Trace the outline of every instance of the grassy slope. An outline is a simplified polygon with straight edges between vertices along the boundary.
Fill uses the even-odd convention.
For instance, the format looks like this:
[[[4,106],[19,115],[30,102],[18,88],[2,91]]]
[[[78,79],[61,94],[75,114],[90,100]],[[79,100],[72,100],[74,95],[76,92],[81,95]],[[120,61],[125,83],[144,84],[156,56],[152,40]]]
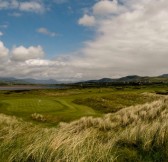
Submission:
[[[58,128],[42,128],[39,126],[35,126],[31,124],[15,118],[0,114],[0,157],[3,162],[10,162],[14,161],[21,162],[55,162],[60,161],[73,162],[77,161],[84,162],[114,162],[112,161],[123,162],[127,161],[130,162],[167,162],[168,156],[168,98],[162,96],[162,98],[149,104],[128,107],[112,114],[107,114],[100,118],[85,117],[67,124],[65,123],[60,123]]]
[[[14,115],[22,118],[28,121],[35,121],[40,123],[54,125],[61,121],[68,122],[79,118],[83,116],[101,116],[102,113],[106,113],[118,111],[118,110],[127,106],[145,103],[150,102],[156,99],[156,97],[146,96],[142,94],[145,91],[153,91],[153,88],[144,89],[133,89],[129,87],[124,89],[118,90],[114,88],[88,89],[84,89],[78,90],[80,89],[58,90],[38,90],[18,92],[12,91],[0,91],[0,112],[9,115]],[[32,114],[36,113],[42,115],[43,115],[44,121],[42,121],[38,118],[32,118]]]

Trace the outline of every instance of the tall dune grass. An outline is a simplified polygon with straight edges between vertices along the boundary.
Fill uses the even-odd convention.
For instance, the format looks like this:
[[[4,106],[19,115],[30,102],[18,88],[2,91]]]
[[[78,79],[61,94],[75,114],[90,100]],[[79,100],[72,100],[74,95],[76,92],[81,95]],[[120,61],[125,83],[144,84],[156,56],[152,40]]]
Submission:
[[[108,114],[101,118],[84,117],[79,120],[68,123],[62,123],[56,128],[44,128],[27,123],[19,119],[0,114],[0,160],[4,162],[98,162],[129,161],[145,161],[158,161],[166,162],[168,158],[168,98],[165,97],[157,101],[143,105],[133,106],[123,109],[113,114]]]

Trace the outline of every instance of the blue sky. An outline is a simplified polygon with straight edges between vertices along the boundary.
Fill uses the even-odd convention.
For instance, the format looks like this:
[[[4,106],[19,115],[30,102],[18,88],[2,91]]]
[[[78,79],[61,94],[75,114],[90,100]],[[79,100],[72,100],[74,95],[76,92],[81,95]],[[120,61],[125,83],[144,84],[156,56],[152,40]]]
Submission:
[[[5,44],[8,48],[13,48],[11,47],[16,46],[25,45],[23,46],[39,45],[43,46],[44,49],[47,54],[46,57],[49,58],[55,57],[57,55],[70,52],[82,47],[82,43],[86,40],[92,38],[93,31],[89,29],[83,27],[78,24],[78,19],[82,16],[84,8],[90,8],[94,2],[87,0],[83,3],[83,2],[79,0],[63,1],[59,1],[46,3],[48,2],[46,1],[43,2],[47,9],[43,12],[37,13],[34,11],[27,12],[23,11],[19,11],[16,9],[5,9],[0,10],[0,25],[6,25],[9,27],[5,28],[1,27],[1,31],[5,34],[0,38]],[[45,28],[51,32],[56,33],[56,35],[52,37],[52,36],[41,34],[36,31],[40,28]]]
[[[0,76],[5,77],[31,78],[42,79],[55,79],[61,81],[75,81],[91,79],[99,79],[105,77],[116,78],[128,75],[154,76],[168,73],[168,66],[167,62],[168,58],[168,9],[168,1],[164,0],[74,0],[0,0]]]

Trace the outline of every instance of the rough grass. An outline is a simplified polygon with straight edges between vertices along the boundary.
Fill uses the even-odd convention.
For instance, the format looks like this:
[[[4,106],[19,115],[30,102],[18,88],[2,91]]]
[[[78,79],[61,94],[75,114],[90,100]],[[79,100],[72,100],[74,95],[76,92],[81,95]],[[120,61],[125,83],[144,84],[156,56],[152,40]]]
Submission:
[[[79,98],[73,101],[75,103],[81,105],[85,105],[93,108],[93,109],[103,113],[111,113],[116,112],[121,109],[129,106],[133,106],[139,104],[143,104],[149,102],[151,102],[157,99],[159,97],[155,95],[151,95],[147,93],[145,94],[136,93],[132,93],[127,91],[128,92],[115,94],[110,94],[102,96],[91,96],[87,98]]]
[[[142,105],[132,106],[121,110],[112,114],[107,114],[101,118],[84,117],[79,120],[69,123],[60,123],[59,128],[42,128],[39,126],[35,126],[31,124],[15,118],[0,114],[0,153],[1,161],[6,162],[80,162],[111,162],[116,161],[123,162],[127,161],[134,162],[132,161],[141,162],[166,162],[168,158],[168,97],[163,97],[156,101]]]
[[[141,94],[147,90],[145,89],[136,90],[131,88],[126,88],[121,90],[117,90],[114,88],[100,88],[78,89],[56,90],[40,90],[4,91],[0,91],[0,113],[5,113],[3,114],[15,116],[25,119],[24,120],[33,122],[48,126],[54,126],[61,121],[65,122],[69,122],[80,118],[84,116],[92,116],[96,117],[101,116],[105,113],[115,112],[122,108],[132,105],[141,104],[155,100],[158,97]],[[38,114],[42,115],[44,120],[42,120],[38,117],[32,116],[32,114]]]

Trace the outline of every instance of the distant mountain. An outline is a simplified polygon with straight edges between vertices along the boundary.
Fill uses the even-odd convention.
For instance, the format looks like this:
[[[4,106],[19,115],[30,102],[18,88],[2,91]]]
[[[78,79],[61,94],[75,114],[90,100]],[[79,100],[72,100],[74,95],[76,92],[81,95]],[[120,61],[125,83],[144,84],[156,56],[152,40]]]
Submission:
[[[143,78],[142,77],[135,75],[131,75],[129,76],[128,76],[117,79],[117,82],[134,82],[139,81]]]
[[[6,82],[11,81],[17,80],[15,79],[17,78],[8,77],[0,77],[0,81],[8,81]]]
[[[143,77],[136,75],[132,75],[115,79],[109,78],[104,78],[97,80],[91,80],[78,82],[75,84],[94,84],[99,83],[97,84],[112,83],[157,83],[161,82],[168,83],[168,74],[164,74],[159,76],[153,77],[148,77],[150,76]],[[46,80],[41,80],[29,78],[24,79],[20,79],[12,77],[0,77],[0,85],[4,85],[19,84],[45,84],[43,85],[48,84],[50,85],[63,83],[52,79]],[[67,84],[69,83],[71,82],[67,82]],[[65,81],[64,83],[66,84]]]
[[[108,83],[123,82],[135,82],[136,80],[136,82],[141,80],[142,77],[135,75],[130,75],[132,76],[128,76],[116,79],[107,78],[103,78],[98,80],[90,80],[84,82],[86,83]]]
[[[168,74],[164,74],[158,77],[168,78]]]
[[[29,78],[24,79],[12,78],[13,77],[8,78],[4,77],[0,77],[0,84],[58,84],[59,82],[55,80],[51,79],[47,80],[40,80]]]
[[[115,82],[117,80],[115,79],[107,78],[103,78],[98,81],[100,82],[105,82],[106,83],[111,82]]]
[[[83,81],[86,83],[102,83],[113,82],[117,79],[105,78],[103,78],[99,80],[93,80]]]
[[[0,84],[7,84],[5,85],[14,84],[27,84],[27,82],[14,78],[10,77],[0,77]]]
[[[55,80],[51,79],[47,80],[38,80],[29,78],[27,79],[20,79],[20,81],[26,82],[32,84],[58,84],[59,82]]]
[[[168,83],[168,74],[162,74],[164,75],[153,77],[151,77],[147,76],[143,77],[136,75],[132,75],[124,77],[118,78],[119,79],[104,78],[97,80],[90,80],[83,82],[79,82],[82,83],[101,83],[99,84],[104,83],[153,83],[164,82]]]

